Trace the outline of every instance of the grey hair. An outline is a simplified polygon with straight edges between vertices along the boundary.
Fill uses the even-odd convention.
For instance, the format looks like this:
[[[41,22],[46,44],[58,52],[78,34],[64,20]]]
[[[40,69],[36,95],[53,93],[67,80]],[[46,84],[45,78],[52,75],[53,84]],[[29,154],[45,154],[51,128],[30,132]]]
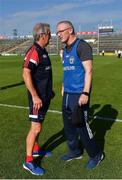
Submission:
[[[70,21],[66,20],[65,20],[58,22],[57,26],[60,24],[66,24],[70,27],[71,27],[73,31],[72,34],[75,34],[75,30],[73,25]]]
[[[45,23],[38,23],[34,26],[33,31],[33,35],[34,41],[38,41],[40,37],[44,34],[46,34],[50,32],[50,25]]]

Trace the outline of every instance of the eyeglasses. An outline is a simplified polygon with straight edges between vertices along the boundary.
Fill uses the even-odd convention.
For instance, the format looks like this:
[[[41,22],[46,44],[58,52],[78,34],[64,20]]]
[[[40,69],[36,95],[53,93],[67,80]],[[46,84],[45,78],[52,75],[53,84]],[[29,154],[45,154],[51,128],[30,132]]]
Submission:
[[[64,32],[65,31],[71,28],[72,27],[69,27],[63,30],[57,31],[56,33],[57,35]]]

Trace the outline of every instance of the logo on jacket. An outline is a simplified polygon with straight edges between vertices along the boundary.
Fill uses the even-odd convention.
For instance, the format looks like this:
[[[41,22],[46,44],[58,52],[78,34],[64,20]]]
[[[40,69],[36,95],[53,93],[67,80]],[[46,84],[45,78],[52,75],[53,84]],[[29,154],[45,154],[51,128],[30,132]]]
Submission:
[[[74,57],[72,55],[69,59],[70,64],[73,64],[74,62]]]
[[[43,54],[43,58],[47,58],[47,55],[45,54]]]

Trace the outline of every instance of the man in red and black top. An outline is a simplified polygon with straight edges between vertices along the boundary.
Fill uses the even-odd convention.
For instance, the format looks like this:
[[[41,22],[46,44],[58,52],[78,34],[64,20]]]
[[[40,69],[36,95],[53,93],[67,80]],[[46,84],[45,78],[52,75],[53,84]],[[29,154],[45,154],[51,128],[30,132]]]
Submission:
[[[37,23],[33,29],[34,43],[27,52],[25,56],[25,60],[23,68],[23,78],[26,86],[28,90],[29,106],[30,113],[29,114],[29,118],[31,122],[31,127],[27,136],[26,141],[26,159],[24,164],[23,165],[24,169],[29,170],[32,174],[36,175],[40,175],[44,174],[44,170],[41,168],[36,166],[33,162],[33,157],[35,156],[36,157],[40,155],[49,156],[51,155],[51,152],[47,151],[41,150],[38,144],[38,138],[42,128],[42,123],[44,120],[45,115],[49,107],[53,92],[52,89],[52,71],[51,62],[47,52],[45,48],[48,44],[50,39],[51,32],[50,31],[50,26],[47,24],[41,23]]]

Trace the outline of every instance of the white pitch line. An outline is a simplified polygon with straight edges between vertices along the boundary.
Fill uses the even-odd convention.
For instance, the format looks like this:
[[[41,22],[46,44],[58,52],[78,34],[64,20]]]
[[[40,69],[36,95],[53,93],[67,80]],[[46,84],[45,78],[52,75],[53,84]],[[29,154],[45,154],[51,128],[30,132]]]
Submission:
[[[48,110],[48,112],[60,114],[62,114],[62,112],[61,111],[53,110]]]
[[[122,120],[120,119],[116,119],[104,117],[98,116],[94,116],[93,119],[106,120],[111,121],[122,122]]]
[[[5,107],[15,108],[22,109],[29,109],[29,107],[21,106],[13,105],[5,104],[1,104],[0,102],[0,106]],[[62,112],[61,111],[53,110],[48,110],[48,112],[57,113],[58,114],[62,114]]]
[[[90,117],[90,118],[102,120],[114,121],[118,122],[122,122],[122,119],[116,119],[104,117],[98,116],[93,116],[95,117]],[[0,102],[0,106],[5,107],[15,108],[22,109],[29,109],[29,107],[21,106],[13,105],[5,104],[1,104]],[[57,110],[48,110],[48,112],[59,114],[62,114],[62,112]]]
[[[22,106],[12,105],[4,104],[0,104],[0,106],[13,108],[25,109],[29,109],[30,108]]]

